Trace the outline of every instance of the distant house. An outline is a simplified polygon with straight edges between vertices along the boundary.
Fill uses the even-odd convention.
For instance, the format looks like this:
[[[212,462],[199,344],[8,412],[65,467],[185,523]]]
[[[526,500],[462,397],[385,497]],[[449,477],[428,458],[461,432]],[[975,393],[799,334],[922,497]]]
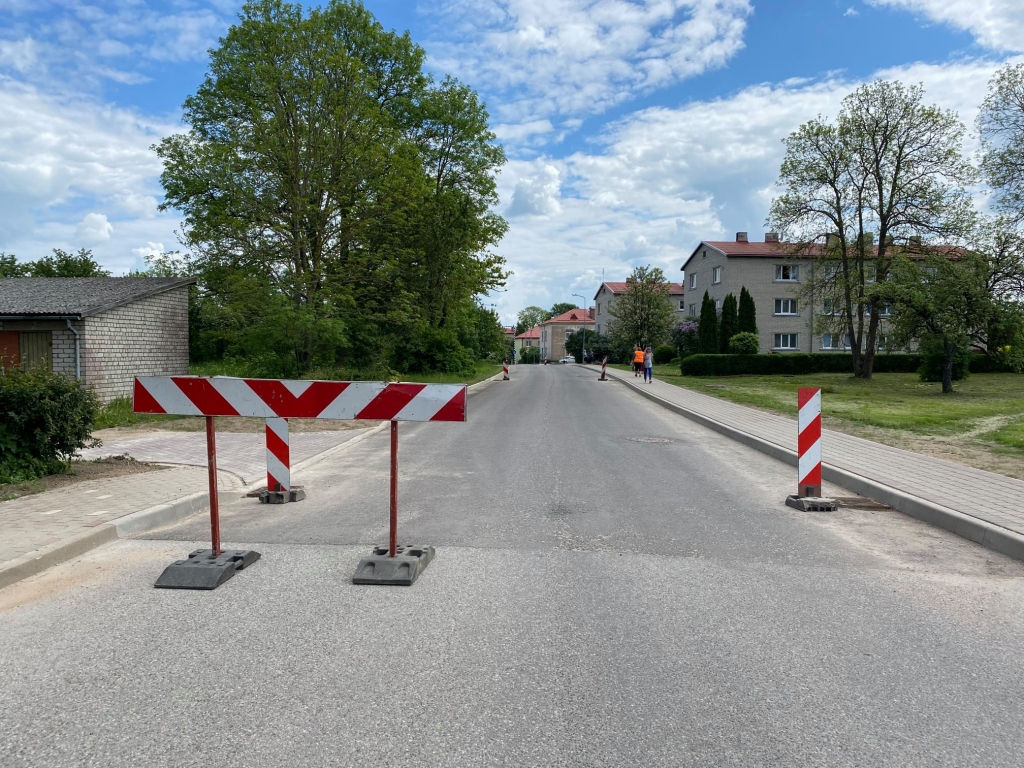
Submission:
[[[591,310],[577,308],[553,317],[539,325],[540,335],[540,353],[542,359],[557,360],[566,356],[565,341],[568,334],[584,328],[593,329],[595,325]]]
[[[539,347],[540,332],[539,325],[534,327],[516,336],[514,340],[516,355],[520,356],[524,347]]]
[[[0,278],[0,370],[39,368],[76,377],[94,390],[103,403],[119,397],[131,397],[133,378],[138,375],[187,375],[189,370],[188,295],[193,278],[97,277],[89,278]]]
[[[608,333],[608,323],[614,319],[610,311],[618,297],[625,293],[628,283],[624,282],[603,282],[594,297],[594,316],[597,333]],[[679,321],[685,317],[685,306],[684,285],[680,283],[669,283],[669,299]]]
[[[727,293],[733,293],[738,299],[742,287],[746,287],[755,302],[761,352],[828,352],[849,350],[846,333],[826,332],[818,333],[815,329],[823,315],[832,315],[836,310],[825,296],[809,301],[801,292],[816,265],[815,258],[822,254],[823,247],[813,246],[806,254],[794,255],[795,244],[780,241],[775,233],[766,233],[764,242],[748,242],[747,232],[737,232],[735,241],[701,241],[682,265],[687,293],[687,317],[698,318],[705,289],[719,310]],[[878,339],[879,348],[887,348],[889,338],[884,324]],[[883,323],[889,310],[882,310]]]

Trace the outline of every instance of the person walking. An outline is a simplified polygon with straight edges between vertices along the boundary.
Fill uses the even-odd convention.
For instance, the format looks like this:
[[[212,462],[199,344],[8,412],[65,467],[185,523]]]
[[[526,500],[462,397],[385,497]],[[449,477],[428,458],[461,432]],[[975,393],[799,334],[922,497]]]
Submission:
[[[635,377],[639,377],[643,368],[644,358],[644,353],[640,346],[636,344],[633,356],[633,369]]]
[[[653,383],[653,355],[652,348],[648,345],[643,354],[643,365],[644,379],[646,383]]]

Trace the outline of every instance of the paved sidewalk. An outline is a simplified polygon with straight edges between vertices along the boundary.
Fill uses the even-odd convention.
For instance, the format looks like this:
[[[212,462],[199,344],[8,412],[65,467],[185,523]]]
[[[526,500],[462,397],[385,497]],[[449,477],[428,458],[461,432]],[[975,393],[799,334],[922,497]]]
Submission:
[[[139,461],[202,466],[207,465],[206,432],[180,432],[163,430],[145,432],[112,440],[105,440],[101,447],[83,450],[81,454],[83,459],[96,459],[108,456],[127,454]],[[234,473],[247,484],[265,481],[266,473],[265,437],[263,433],[231,433],[223,432],[216,435],[218,470]],[[366,429],[292,433],[290,437],[290,449],[292,466],[337,446],[366,431]]]
[[[892,497],[880,500],[914,516],[922,518],[990,547],[989,542],[977,537],[978,530],[968,531],[949,526],[949,520],[931,519],[925,514],[918,514],[912,502],[917,499],[937,508],[944,508],[1010,533],[1012,538],[1024,537],[1024,481],[955,463],[902,450],[830,430],[823,430],[822,445],[824,469],[835,468],[847,474],[847,480],[828,478],[847,488],[852,474],[897,491]],[[797,446],[797,423],[795,419],[765,412],[659,381],[647,385],[624,370],[608,369],[608,375],[643,393],[648,393],[694,414],[795,454]],[[990,548],[1020,557],[1006,548]],[[912,498],[901,507],[902,495]],[[794,469],[794,493],[797,474]]]

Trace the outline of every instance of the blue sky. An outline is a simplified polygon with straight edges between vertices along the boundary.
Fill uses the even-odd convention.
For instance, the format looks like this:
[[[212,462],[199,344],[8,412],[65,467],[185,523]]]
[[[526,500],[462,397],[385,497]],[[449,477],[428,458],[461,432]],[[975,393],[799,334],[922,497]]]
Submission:
[[[782,137],[809,118],[834,115],[843,96],[862,82],[886,76],[924,84],[929,100],[957,111],[970,127],[993,70],[1024,55],[1024,2],[1013,0],[368,0],[367,6],[386,27],[409,31],[428,53],[428,66],[438,75],[452,73],[481,92],[510,161],[499,178],[500,210],[511,226],[499,249],[514,273],[506,290],[487,298],[509,322],[520,307],[593,296],[602,278],[621,281],[633,266],[652,263],[676,278],[683,259],[700,239],[731,238],[736,230],[760,238],[778,170]],[[55,248],[91,248],[100,262],[117,274],[142,265],[145,254],[178,248],[175,212],[160,212],[159,162],[149,147],[163,136],[180,129],[180,105],[204,77],[207,51],[236,17],[241,3],[223,0],[0,0],[0,250],[32,260]],[[970,137],[964,151],[977,150]]]

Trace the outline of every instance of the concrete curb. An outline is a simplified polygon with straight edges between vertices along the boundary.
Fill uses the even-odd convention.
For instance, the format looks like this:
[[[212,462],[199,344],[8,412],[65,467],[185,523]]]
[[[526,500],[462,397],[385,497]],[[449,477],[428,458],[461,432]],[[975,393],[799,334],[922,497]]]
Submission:
[[[90,531],[29,553],[0,566],[0,589],[37,574],[51,567],[74,559],[101,545],[117,539],[118,535],[116,528],[107,522]]]
[[[823,462],[822,467],[822,478],[861,495],[887,505],[907,515],[944,529],[996,552],[1024,561],[1024,536],[958,511],[912,495],[869,478]],[[796,452],[745,432],[667,400],[654,393],[632,385],[614,374],[612,379],[665,408],[758,451],[792,466],[797,466],[798,459]]]

